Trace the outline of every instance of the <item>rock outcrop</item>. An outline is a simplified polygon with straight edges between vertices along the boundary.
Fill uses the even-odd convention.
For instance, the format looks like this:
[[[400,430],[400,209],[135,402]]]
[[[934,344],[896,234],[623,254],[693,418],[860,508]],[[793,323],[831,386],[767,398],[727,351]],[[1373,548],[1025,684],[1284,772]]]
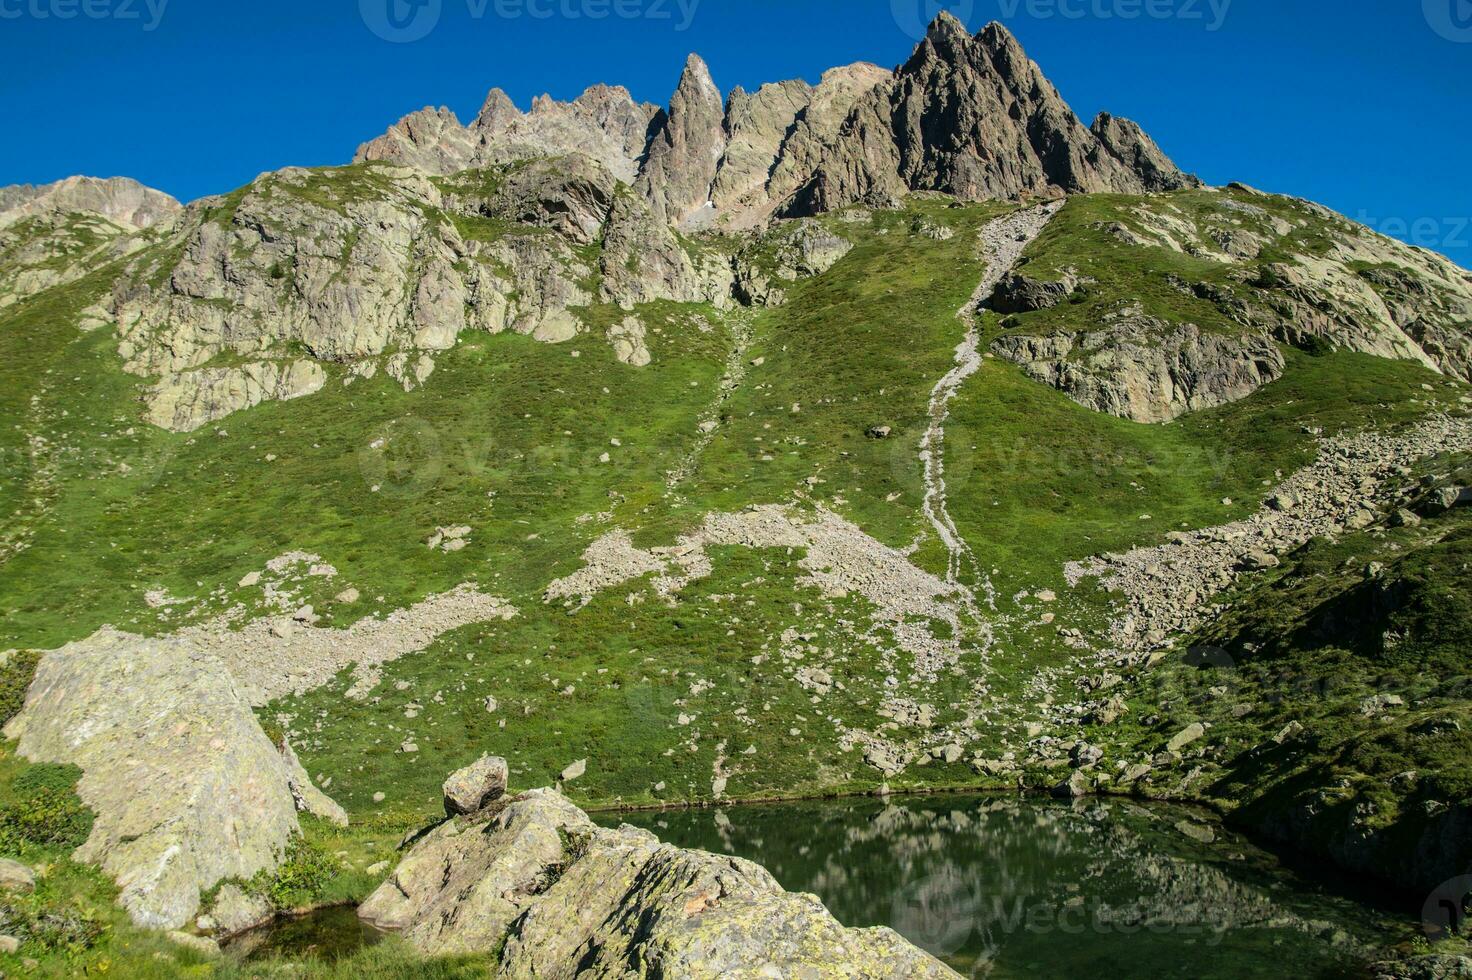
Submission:
[[[180,432],[189,432],[241,410],[269,401],[285,401],[316,393],[326,384],[326,374],[321,365],[308,359],[289,362],[262,361],[232,368],[210,368],[167,375],[146,392],[146,420],[157,426]]]
[[[528,113],[521,112],[501,89],[491,90],[477,119],[467,127],[447,108],[426,108],[410,114],[384,134],[359,148],[353,162],[385,161],[410,167],[426,173],[443,175],[526,159],[580,153],[595,159],[620,180],[632,183],[648,143],[650,126],[659,110],[653,105],[636,103],[624,88],[596,84],[571,103],[562,103],[545,96],[537,99]]]
[[[844,929],[814,896],[787,894],[769,873],[751,862],[673,847],[636,828],[602,829],[554,790],[535,790],[475,816],[452,819],[421,838],[390,877],[360,908],[360,915],[372,925],[401,932],[412,945],[429,956],[501,952],[497,977],[598,975],[700,979],[746,976],[830,976],[850,978],[945,978],[956,974],[888,929]]]
[[[1185,413],[1240,400],[1283,374],[1284,356],[1269,337],[1207,334],[1192,324],[1173,326],[1148,317],[1125,317],[1104,329],[1080,333],[1062,331],[1046,336],[1004,336],[993,343],[992,351],[1021,366],[1031,378],[1057,388],[1084,407],[1140,422],[1167,422]]]
[[[77,860],[98,863],[120,884],[120,901],[140,926],[178,930],[199,910],[199,893],[226,878],[246,878],[275,865],[290,838],[299,832],[298,808],[310,808],[325,818],[346,823],[344,812],[316,789],[288,749],[282,752],[267,738],[223,662],[176,640],[152,640],[105,630],[91,638],[44,655],[21,712],[5,729],[6,736],[18,740],[18,754],[31,761],[75,764],[83,770],[76,792],[97,815],[90,837],[76,852]]]

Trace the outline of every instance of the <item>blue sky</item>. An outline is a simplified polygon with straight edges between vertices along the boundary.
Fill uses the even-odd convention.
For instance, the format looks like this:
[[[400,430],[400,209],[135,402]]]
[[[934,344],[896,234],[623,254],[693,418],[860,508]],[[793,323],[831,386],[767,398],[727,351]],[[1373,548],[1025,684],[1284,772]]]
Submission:
[[[400,7],[410,32],[434,25],[420,40],[392,44],[370,30],[369,20],[390,34],[384,0],[0,0],[0,110],[7,136],[0,144],[0,184],[49,181],[74,173],[132,176],[185,199],[228,190],[271,168],[346,162],[357,146],[415,107],[445,104],[467,120],[495,84],[524,106],[541,92],[568,99],[598,80],[625,84],[640,98],[664,104],[690,50],[703,54],[722,88],[794,77],[816,80],[823,69],[859,59],[893,66],[908,57],[914,28],[941,7],[930,0],[427,0],[423,11]],[[975,28],[994,18],[1009,26],[1086,121],[1102,108],[1140,121],[1181,165],[1215,184],[1235,180],[1311,198],[1472,267],[1472,0],[961,0],[947,5]]]

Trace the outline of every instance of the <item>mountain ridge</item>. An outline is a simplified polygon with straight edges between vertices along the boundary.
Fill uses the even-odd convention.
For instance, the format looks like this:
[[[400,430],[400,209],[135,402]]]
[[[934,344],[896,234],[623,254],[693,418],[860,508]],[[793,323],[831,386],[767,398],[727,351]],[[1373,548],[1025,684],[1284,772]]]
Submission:
[[[476,121],[464,128],[448,109],[422,109],[405,117],[385,134],[361,146],[353,161],[392,161],[441,175],[494,159],[499,129],[486,121],[557,115],[577,120],[540,143],[544,151],[585,151],[641,190],[658,216],[684,228],[712,226],[747,229],[777,214],[790,217],[816,214],[848,204],[891,200],[915,190],[940,190],[969,201],[1109,190],[1135,193],[1200,185],[1181,171],[1135,123],[1104,113],[1086,128],[1004,25],[993,21],[972,36],[955,16],[942,12],[906,63],[889,72],[863,61],[827,70],[817,87],[799,80],[764,84],[755,94],[736,88],[723,97],[702,58],[691,54],[668,107],[636,105],[626,89],[594,86],[570,104],[540,97],[526,117],[496,88]],[[740,135],[765,124],[766,138],[732,143]],[[647,122],[646,140],[634,153],[639,121]],[[604,106],[602,114],[585,111],[589,100]],[[827,115],[827,125],[812,126],[813,117]]]

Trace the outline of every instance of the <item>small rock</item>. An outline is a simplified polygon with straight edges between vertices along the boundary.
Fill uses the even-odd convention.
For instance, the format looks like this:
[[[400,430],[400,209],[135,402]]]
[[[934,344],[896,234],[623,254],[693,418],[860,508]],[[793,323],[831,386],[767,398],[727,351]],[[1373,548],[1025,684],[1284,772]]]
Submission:
[[[35,886],[35,873],[31,868],[19,862],[13,860],[0,858],[0,892],[20,892],[25,893],[33,891]]]
[[[1282,563],[1276,556],[1262,550],[1255,550],[1246,554],[1239,562],[1239,566],[1242,570],[1252,572],[1277,568]]]
[[[1299,502],[1294,495],[1284,492],[1280,492],[1269,497],[1265,502],[1270,509],[1280,512],[1286,512],[1291,511],[1297,507]]]
[[[1282,745],[1300,734],[1305,730],[1303,725],[1297,721],[1293,721],[1289,723],[1274,736],[1273,740],[1275,744]]]
[[[1088,777],[1081,771],[1075,770],[1067,779],[1054,786],[1051,791],[1052,796],[1063,799],[1078,799],[1089,795],[1092,791],[1093,787]]]
[[[1193,723],[1173,737],[1167,744],[1167,751],[1177,753],[1187,746],[1203,738],[1206,733],[1205,727],[1200,723]]]
[[[1368,718],[1377,716],[1393,708],[1405,707],[1405,701],[1401,696],[1392,694],[1382,694],[1366,698],[1360,705],[1360,711],[1363,716]]]
[[[241,579],[237,585],[241,588],[249,588],[258,585],[261,579],[261,573],[257,571],[248,574]]]
[[[564,769],[559,777],[562,783],[570,782],[580,778],[585,775],[587,768],[587,760],[585,759],[573,763]]]
[[[168,940],[182,947],[188,948],[205,955],[212,956],[218,955],[220,951],[218,943],[211,939],[180,931],[172,931],[165,934]]]
[[[1122,781],[1128,783],[1135,783],[1149,775],[1153,771],[1151,765],[1141,763],[1129,766],[1125,771],[1122,777]]]
[[[391,867],[390,861],[381,861],[367,868],[367,874],[376,877],[385,874]]]
[[[355,588],[349,588],[336,596],[335,600],[338,604],[347,605],[352,605],[358,603],[361,597],[359,591]]]
[[[0,954],[13,955],[19,951],[22,942],[16,937],[8,935],[0,935]]]
[[[884,440],[890,438],[893,432],[892,427],[885,425],[879,425],[871,427],[867,430],[866,434],[868,438],[876,440]]]
[[[1102,748],[1082,742],[1075,746],[1070,756],[1072,762],[1075,768],[1084,768],[1096,765],[1103,759],[1105,753]]]
[[[1216,833],[1212,828],[1186,820],[1175,823],[1175,829],[1184,835],[1199,842],[1209,844],[1216,841]]]

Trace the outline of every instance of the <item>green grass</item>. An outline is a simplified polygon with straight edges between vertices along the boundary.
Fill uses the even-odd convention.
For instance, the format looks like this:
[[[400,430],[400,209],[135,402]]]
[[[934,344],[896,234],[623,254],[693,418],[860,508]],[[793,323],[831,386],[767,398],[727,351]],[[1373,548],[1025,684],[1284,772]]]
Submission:
[[[1116,759],[1155,752],[1170,735],[1197,720],[1211,723],[1211,752],[1198,764],[1206,774],[1184,793],[1215,804],[1245,826],[1409,889],[1429,889],[1440,882],[1443,868],[1472,859],[1464,839],[1444,826],[1472,797],[1472,775],[1465,766],[1472,743],[1467,650],[1472,647],[1472,579],[1472,514],[1456,511],[1414,527],[1382,528],[1304,546],[1267,580],[1249,583],[1232,599],[1230,611],[1196,638],[1197,649],[1215,650],[1201,669],[1174,661],[1149,676],[1130,696],[1133,709],[1123,723],[1093,733]],[[1472,462],[1462,457],[1427,467],[1454,482],[1472,477]],[[1400,703],[1372,715],[1363,710],[1368,698],[1399,697]],[[1160,780],[1153,792],[1176,794],[1179,771]],[[1275,742],[1288,725],[1302,726],[1302,733]]]
[[[708,513],[797,499],[827,505],[929,571],[943,573],[947,556],[924,517],[919,447],[931,388],[950,369],[963,328],[956,315],[978,279],[975,232],[1004,207],[919,199],[868,224],[830,223],[856,247],[827,275],[789,285],[785,307],[728,315],[708,306],[659,303],[638,309],[655,361],[643,370],[617,364],[602,333],[627,312],[602,304],[579,311],[588,332],[557,347],[513,335],[464,334],[424,387],[410,395],[384,376],[346,386],[338,370],[317,396],[260,406],[185,436],[139,422],[141,380],[121,372],[111,332],[78,333],[74,314],[103,295],[106,272],[0,312],[0,510],[14,554],[0,562],[0,648],[54,648],[107,624],[151,634],[214,617],[237,605],[258,613],[261,593],[235,583],[285,551],[315,552],[341,573],[301,596],[335,625],[401,608],[469,581],[519,607],[514,620],[468,626],[391,665],[367,701],[346,700],[349,677],[262,710],[266,725],[289,732],[307,767],[354,816],[348,831],[313,824],[285,874],[259,883],[281,904],[358,899],[375,884],[365,868],[390,857],[400,834],[435,815],[443,775],[489,752],[509,758],[514,788],[551,784],[568,763],[587,758],[588,773],[565,788],[585,806],[709,802],[719,759],[735,799],[868,791],[882,780],[842,738],[847,730],[879,731],[881,701],[898,695],[935,706],[938,727],[961,726],[983,683],[991,703],[964,738],[969,756],[1015,749],[1040,708],[1029,682],[1047,668],[1068,676],[1076,655],[1011,597],[1022,590],[1058,589],[1060,625],[1102,626],[1108,596],[1062,589],[1064,562],[1238,519],[1256,509],[1267,486],[1311,459],[1314,429],[1400,426],[1465,391],[1415,366],[1342,353],[1287,352],[1287,375],[1242,402],[1150,427],[1090,412],[1003,362],[988,359],[953,402],[945,449],[950,511],[996,591],[994,644],[983,656],[972,633],[960,668],[923,683],[863,634],[871,611],[860,597],[828,598],[804,583],[799,553],[716,548],[712,574],[667,603],[638,582],[608,591],[577,612],[542,604],[545,585],[578,569],[587,544],[617,526],[646,546],[669,544]],[[1136,296],[1159,314],[1226,330],[1215,305],[1184,294],[1165,277],[1218,282],[1220,266],[1163,249],[1129,249],[1092,225],[1128,210],[1133,198],[1075,198],[1031,253],[1033,274],[1059,270],[1064,259],[1101,282],[1049,323],[1083,325],[1114,301]],[[1456,795],[1465,766],[1355,726],[1349,698],[1323,705],[1324,748],[1315,771],[1222,770],[1215,792],[1247,798],[1249,784],[1296,795],[1346,768],[1377,779],[1405,761],[1445,774],[1435,792]],[[161,955],[182,975],[214,969],[119,922],[106,880],[59,857],[45,901],[83,903],[109,924],[83,960],[138,977]],[[1244,597],[1244,608],[1278,634],[1315,603],[1349,553],[1327,550],[1294,587]],[[1111,738],[1120,751],[1142,751],[1195,709],[1186,696],[1152,688]],[[370,166],[315,172],[293,193],[332,210],[388,191]],[[665,482],[701,442],[696,424],[717,401],[721,376],[746,325],[745,378],[720,405],[721,425],[672,491]],[[298,976],[401,976],[408,953],[392,943]],[[984,784],[965,764],[931,764],[889,781],[895,790]],[[1422,549],[1428,596],[1447,584],[1465,545],[1453,536]],[[15,654],[0,671],[0,710],[14,711],[34,658]],[[1361,651],[1304,646],[1303,663],[1363,674]],[[798,668],[822,664],[841,685],[818,702],[793,679]],[[424,546],[437,526],[472,526],[467,549],[448,555]],[[455,217],[463,238],[524,232],[487,219]],[[1204,224],[1220,200],[1195,192],[1171,197]],[[500,175],[456,177],[454,193],[491,193]],[[1264,714],[1231,738],[1258,739],[1288,713]],[[155,587],[189,602],[155,611],[142,598]],[[920,217],[957,232],[944,243],[915,232]],[[1462,640],[1446,643],[1432,673],[1443,682]],[[473,976],[480,966],[425,966],[428,976]],[[1301,219],[1295,206],[1233,192],[1243,200]],[[328,600],[351,585],[365,600],[346,610]],[[239,193],[219,204],[217,220],[231,221]],[[892,426],[892,439],[865,438],[873,425]],[[982,348],[1003,328],[987,315]],[[1291,247],[1313,251],[1313,225]],[[173,259],[161,245],[152,255],[164,272]]]

